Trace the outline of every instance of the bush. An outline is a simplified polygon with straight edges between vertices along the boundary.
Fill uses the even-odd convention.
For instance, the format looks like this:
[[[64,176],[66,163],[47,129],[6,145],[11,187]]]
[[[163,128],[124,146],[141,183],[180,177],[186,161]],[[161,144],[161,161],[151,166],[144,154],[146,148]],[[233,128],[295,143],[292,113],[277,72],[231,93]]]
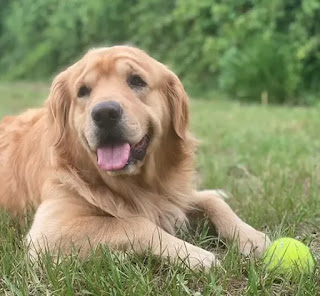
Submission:
[[[99,0],[94,1],[78,0],[71,0],[67,1],[57,0],[26,0],[22,1],[12,1],[10,6],[9,13],[4,24],[5,30],[0,39],[3,50],[0,59],[0,68],[7,70],[2,73],[4,78],[13,79],[21,78],[36,79],[46,77],[56,71],[63,66],[72,62],[76,59],[87,49],[99,43],[105,44],[106,43],[123,42],[128,39],[124,29],[120,35],[120,26],[125,20],[125,15],[120,2],[115,2]]]
[[[272,103],[284,103],[286,102],[297,103],[296,94],[299,88],[301,81],[301,64],[295,55],[295,52],[285,36],[269,36],[265,38],[260,36],[247,41],[242,48],[232,47],[225,52],[220,64],[221,70],[221,74],[219,78],[220,88],[242,100],[253,101],[266,100]]]
[[[5,79],[42,79],[50,76],[65,65],[71,63],[92,46],[120,43],[134,44],[146,50],[155,57],[168,64],[177,72],[189,89],[199,89],[203,92],[214,88],[222,90],[241,100],[260,101],[262,93],[267,94],[270,102],[304,103],[301,93],[307,92],[315,93],[319,91],[318,74],[320,70],[320,21],[318,17],[320,10],[320,2],[316,0],[235,0],[178,0],[172,1],[148,0],[97,0],[93,1],[81,0],[1,0],[0,5],[0,78]]]

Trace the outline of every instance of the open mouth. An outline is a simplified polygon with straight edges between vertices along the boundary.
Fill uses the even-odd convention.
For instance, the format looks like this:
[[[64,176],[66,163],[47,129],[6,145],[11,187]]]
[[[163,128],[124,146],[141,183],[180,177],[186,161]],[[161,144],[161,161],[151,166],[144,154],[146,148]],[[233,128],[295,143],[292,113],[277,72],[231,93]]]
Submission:
[[[127,142],[117,143],[113,143],[109,145],[97,148],[97,158],[98,166],[102,169],[106,171],[117,171],[123,169],[130,164],[143,159],[145,157],[148,146],[149,146],[150,138],[147,134],[137,144],[131,145]]]

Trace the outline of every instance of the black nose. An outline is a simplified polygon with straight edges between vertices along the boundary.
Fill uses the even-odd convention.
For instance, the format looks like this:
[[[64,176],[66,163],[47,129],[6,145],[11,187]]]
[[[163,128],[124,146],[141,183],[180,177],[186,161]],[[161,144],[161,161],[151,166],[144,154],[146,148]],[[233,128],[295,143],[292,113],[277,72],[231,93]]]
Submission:
[[[96,125],[102,128],[109,128],[115,125],[120,119],[122,115],[122,111],[123,111],[119,103],[118,103],[114,101],[110,101],[108,102],[103,102],[99,103],[93,107],[91,114],[91,116]]]

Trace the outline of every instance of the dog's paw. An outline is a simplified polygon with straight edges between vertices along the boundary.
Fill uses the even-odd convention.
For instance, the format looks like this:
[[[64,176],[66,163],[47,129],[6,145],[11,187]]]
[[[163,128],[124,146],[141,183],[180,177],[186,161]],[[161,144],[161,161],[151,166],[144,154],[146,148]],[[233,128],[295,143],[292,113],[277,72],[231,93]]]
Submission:
[[[242,254],[247,255],[253,254],[257,258],[261,257],[263,253],[270,244],[271,242],[268,236],[265,234],[261,232],[256,230],[250,226],[246,224],[244,225],[243,225],[239,231],[239,247]]]
[[[219,261],[216,256],[212,253],[203,249],[196,247],[194,250],[190,251],[188,257],[186,258],[186,262],[189,267],[194,270],[199,269],[203,269],[206,271],[210,270],[211,267],[220,267],[221,265]]]

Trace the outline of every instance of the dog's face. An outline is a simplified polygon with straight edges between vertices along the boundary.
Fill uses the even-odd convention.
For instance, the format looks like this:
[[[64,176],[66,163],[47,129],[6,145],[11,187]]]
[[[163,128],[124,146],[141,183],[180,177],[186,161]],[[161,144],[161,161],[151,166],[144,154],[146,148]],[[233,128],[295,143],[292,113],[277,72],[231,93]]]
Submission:
[[[53,84],[49,103],[59,139],[59,142],[69,142],[62,145],[74,145],[70,141],[72,133],[76,135],[99,169],[112,175],[119,174],[136,174],[144,163],[147,156],[153,152],[160,145],[165,145],[166,136],[171,132],[176,135],[176,141],[184,141],[188,120],[187,97],[181,84],[177,77],[164,66],[136,48],[121,46],[91,50],[77,63],[69,68],[58,76]]]

